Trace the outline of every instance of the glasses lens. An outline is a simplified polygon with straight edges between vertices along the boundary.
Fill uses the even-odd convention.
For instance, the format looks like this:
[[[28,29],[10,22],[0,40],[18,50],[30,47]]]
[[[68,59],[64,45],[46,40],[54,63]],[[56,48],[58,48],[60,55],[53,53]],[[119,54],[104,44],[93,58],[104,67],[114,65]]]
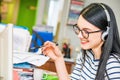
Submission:
[[[80,33],[80,29],[75,25],[74,24],[73,29],[77,35]]]
[[[83,30],[81,30],[82,36],[87,39],[89,35],[87,31]]]
[[[81,32],[82,36],[87,39],[89,35],[87,31],[83,30],[80,30],[78,26],[76,24],[75,26],[74,24],[73,29],[77,35]]]

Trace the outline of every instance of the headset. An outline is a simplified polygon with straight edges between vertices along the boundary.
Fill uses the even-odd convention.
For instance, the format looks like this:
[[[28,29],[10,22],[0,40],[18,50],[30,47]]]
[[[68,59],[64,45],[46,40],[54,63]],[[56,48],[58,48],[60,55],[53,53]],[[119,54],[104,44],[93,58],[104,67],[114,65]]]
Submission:
[[[102,40],[105,41],[108,35],[109,31],[109,27],[107,25],[107,30],[102,33]]]
[[[105,41],[108,35],[110,26],[109,25],[110,20],[110,16],[108,11],[105,6],[101,3],[99,5],[103,8],[107,17],[108,24],[107,29],[107,30],[102,33],[102,40]]]

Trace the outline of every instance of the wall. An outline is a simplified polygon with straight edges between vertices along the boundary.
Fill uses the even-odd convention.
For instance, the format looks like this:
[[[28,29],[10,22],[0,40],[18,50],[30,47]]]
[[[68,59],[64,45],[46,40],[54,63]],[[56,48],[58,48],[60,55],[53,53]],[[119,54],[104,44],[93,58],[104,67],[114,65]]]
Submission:
[[[64,0],[40,0],[38,4],[37,14],[36,25],[48,25],[53,27],[53,35],[56,36],[56,34],[57,26],[59,22],[59,18],[61,17],[60,12],[61,12],[61,8],[63,7]]]
[[[7,5],[6,6],[5,8],[4,6],[4,10],[3,13],[4,11],[4,16],[2,20],[3,23],[14,23],[14,19],[13,21],[14,16],[16,16],[16,12],[13,11],[16,11],[15,5],[16,7],[16,1],[19,1],[17,0],[13,0],[9,2],[4,1],[3,4]]]
[[[37,8],[37,4],[38,0],[20,0],[20,4],[18,14],[17,21],[16,25],[25,26],[29,28],[30,33],[32,33],[32,27],[35,25],[36,17],[37,12],[36,14],[37,10],[36,12]],[[29,2],[28,3],[28,1],[29,1]]]
[[[120,3],[119,5],[120,1],[120,0],[86,0],[86,4],[84,5],[87,5],[93,2],[101,2],[105,3],[111,7],[115,14],[115,15],[119,29],[120,31],[120,22],[119,24],[120,18]]]
[[[79,48],[80,48],[80,44],[79,40],[75,34],[74,33],[72,29],[72,26],[68,26],[66,25],[67,21],[67,20],[69,9],[70,0],[65,0],[64,5],[62,16],[60,28],[58,40],[59,40],[58,43],[60,44],[60,48],[62,43],[62,42],[64,38],[68,38],[69,39],[71,44],[73,48],[73,52],[72,57],[75,58],[77,54],[75,50]],[[119,6],[120,8],[119,2],[120,4],[120,0],[85,0],[85,6],[93,2],[102,2],[107,4],[112,8],[115,13],[115,14],[117,21],[119,29],[120,31],[120,22],[119,24],[120,18],[120,10]]]

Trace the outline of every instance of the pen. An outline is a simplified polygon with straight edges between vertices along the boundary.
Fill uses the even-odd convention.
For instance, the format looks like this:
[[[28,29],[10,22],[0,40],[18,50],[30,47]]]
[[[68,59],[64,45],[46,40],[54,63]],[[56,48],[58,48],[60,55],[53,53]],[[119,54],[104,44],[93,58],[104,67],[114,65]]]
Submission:
[[[37,46],[30,48],[32,50],[44,47],[43,45],[41,46]],[[56,46],[58,46],[58,43],[56,42],[52,42],[55,43]]]

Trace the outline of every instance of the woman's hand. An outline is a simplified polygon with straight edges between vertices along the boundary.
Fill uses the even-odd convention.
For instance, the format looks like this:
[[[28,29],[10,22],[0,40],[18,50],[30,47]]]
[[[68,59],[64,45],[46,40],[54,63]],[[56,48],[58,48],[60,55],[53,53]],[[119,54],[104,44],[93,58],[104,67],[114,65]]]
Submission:
[[[46,41],[43,46],[44,46],[42,49],[43,54],[47,56],[48,56],[55,61],[56,61],[62,57],[63,57],[63,56],[59,48],[58,49],[58,45],[57,47],[56,44],[52,42],[48,41]]]
[[[58,45],[57,47],[56,44],[52,42],[48,41],[46,42],[45,42],[43,46],[44,46],[42,49],[43,54],[48,56],[52,59],[53,59],[55,63],[56,69],[59,79],[60,80],[69,80],[69,76],[66,68],[63,56],[59,48],[58,49]]]

